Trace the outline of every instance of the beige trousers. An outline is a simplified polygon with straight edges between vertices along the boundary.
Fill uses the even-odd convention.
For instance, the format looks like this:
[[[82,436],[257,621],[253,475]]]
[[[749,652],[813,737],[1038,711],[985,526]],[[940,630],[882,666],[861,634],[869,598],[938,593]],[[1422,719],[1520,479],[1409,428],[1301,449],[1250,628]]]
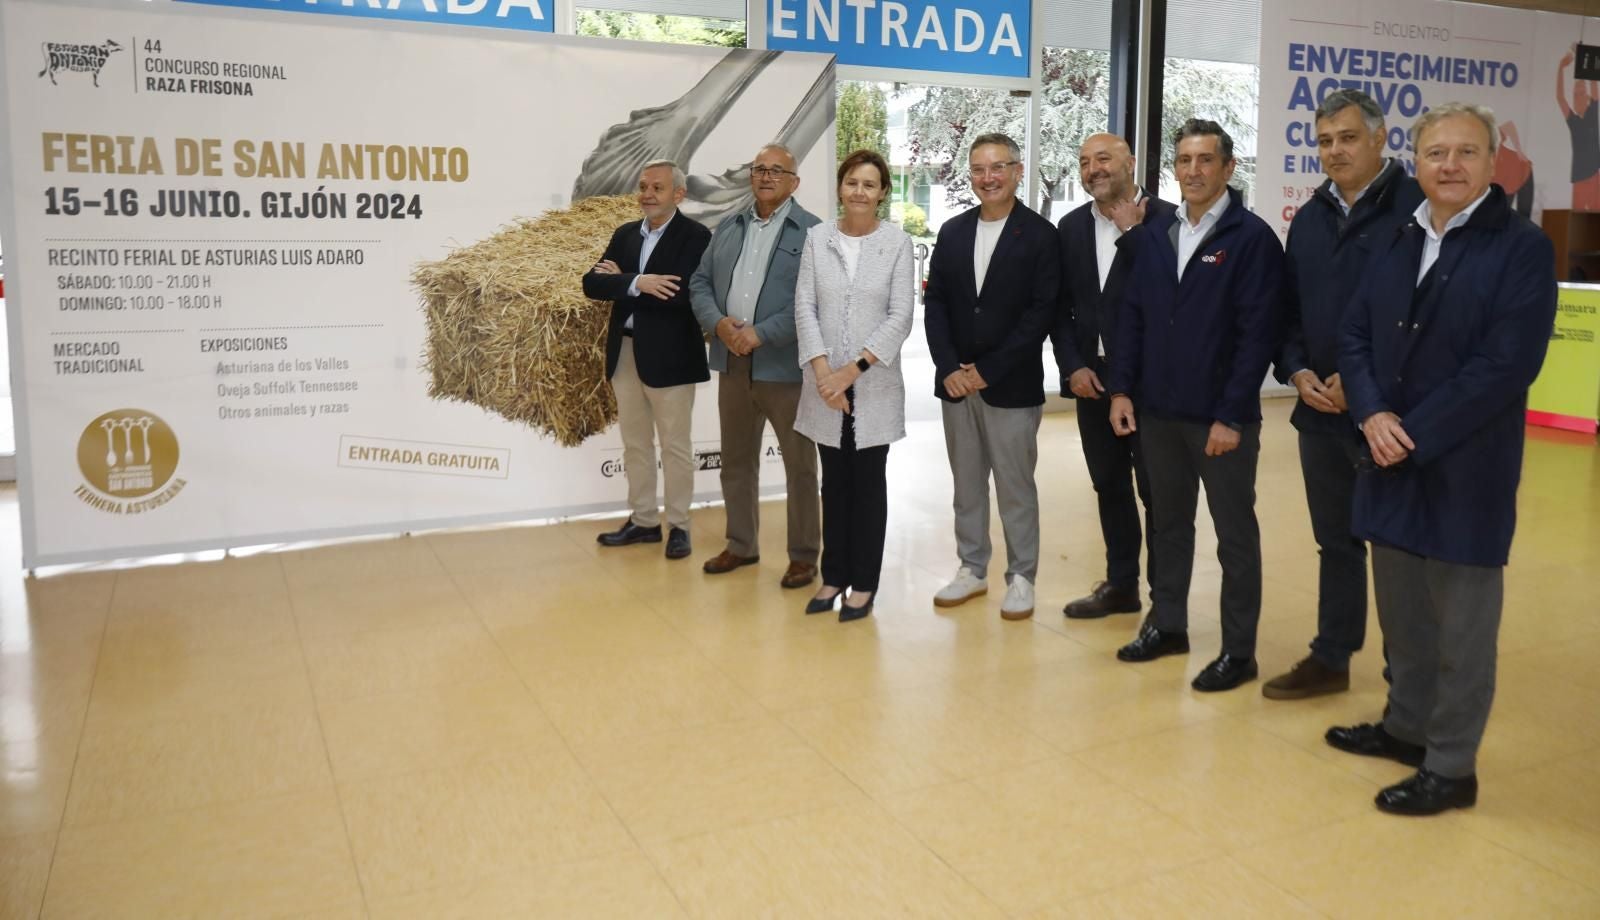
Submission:
[[[632,522],[642,527],[658,526],[656,437],[660,438],[667,526],[689,529],[689,511],[694,489],[694,462],[691,434],[695,384],[658,388],[643,385],[637,374],[632,337],[624,337],[612,383],[617,402]]]
[[[788,555],[791,561],[814,565],[818,560],[821,542],[821,511],[817,448],[812,441],[793,429],[802,384],[754,381],[751,376],[751,358],[728,355],[727,370],[719,377],[719,413],[721,425],[721,482],[726,506],[728,551],[743,557],[759,556],[759,478],[762,461],[762,435],[769,421],[780,446],[786,478]]]

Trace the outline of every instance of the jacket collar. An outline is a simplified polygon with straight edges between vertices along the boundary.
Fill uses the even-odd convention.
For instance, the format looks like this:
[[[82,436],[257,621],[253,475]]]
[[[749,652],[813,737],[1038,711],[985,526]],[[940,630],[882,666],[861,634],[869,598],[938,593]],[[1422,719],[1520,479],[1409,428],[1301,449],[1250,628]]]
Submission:
[[[1242,198],[1242,194],[1237,188],[1230,186],[1226,189],[1229,205],[1219,218],[1208,236],[1213,236],[1242,223],[1245,209]],[[1185,205],[1180,201],[1172,211],[1166,213],[1159,224],[1151,229],[1164,231],[1161,235],[1168,235],[1180,221],[1185,219],[1183,215]],[[1150,223],[1150,215],[1147,211],[1146,223]]]
[[[1349,216],[1352,220],[1360,214],[1374,210],[1386,210],[1394,197],[1400,175],[1404,174],[1404,168],[1398,159],[1390,158],[1352,208]],[[1343,216],[1342,202],[1336,184],[1329,177],[1314,193],[1314,199],[1333,209],[1336,215]]]

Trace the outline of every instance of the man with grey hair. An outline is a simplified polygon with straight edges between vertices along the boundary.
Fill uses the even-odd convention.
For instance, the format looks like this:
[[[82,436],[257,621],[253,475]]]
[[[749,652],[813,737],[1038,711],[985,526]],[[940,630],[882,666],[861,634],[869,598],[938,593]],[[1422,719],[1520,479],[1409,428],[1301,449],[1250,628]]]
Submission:
[[[1392,673],[1387,709],[1380,722],[1328,729],[1324,739],[1335,748],[1419,767],[1415,775],[1378,793],[1376,806],[1391,814],[1428,815],[1476,804],[1476,758],[1493,700],[1504,571],[1513,535],[1524,441],[1526,393],[1539,371],[1552,330],[1557,298],[1554,249],[1543,231],[1513,210],[1502,190],[1491,182],[1497,140],[1493,114],[1483,107],[1452,103],[1431,109],[1413,126],[1418,180],[1426,197],[1405,227],[1378,244],[1343,327],[1339,360],[1351,417],[1358,422],[1370,457],[1357,481],[1353,511],[1354,534],[1371,542],[1375,594]]]
[[[689,284],[695,318],[711,341],[710,365],[719,372],[718,404],[721,427],[721,480],[725,502],[727,543],[725,549],[702,565],[706,574],[724,574],[759,561],[759,475],[763,431],[769,422],[779,442],[787,482],[788,566],[779,583],[786,588],[800,588],[815,580],[821,540],[821,512],[816,445],[793,429],[802,388],[793,300],[806,232],[820,221],[792,198],[800,183],[795,155],[781,144],[762,147],[749,169],[753,203],[751,208],[722,220]]]
[[[606,351],[606,371],[616,397],[631,515],[618,530],[598,534],[598,543],[611,547],[662,541],[657,501],[655,438],[659,438],[665,482],[664,495],[669,536],[665,555],[672,560],[690,555],[689,514],[695,476],[690,426],[696,385],[709,379],[704,344],[690,306],[685,279],[695,270],[710,239],[710,230],[677,211],[687,192],[683,169],[669,160],[646,163],[639,175],[638,197],[642,220],[621,225],[614,233],[600,261],[583,277],[583,290],[591,299],[612,301]]]
[[[1024,173],[1020,148],[1009,136],[997,133],[978,136],[969,149],[970,184],[980,204],[943,224],[930,264],[924,299],[926,336],[935,367],[934,393],[941,401],[946,444],[954,482],[953,506],[959,565],[955,578],[935,594],[934,604],[943,607],[956,606],[987,592],[987,571],[991,556],[989,482],[993,476],[1006,547],[1008,588],[999,613],[1006,620],[1023,620],[1033,615],[1039,551],[1039,509],[1036,483],[1037,439],[1044,404],[1042,346],[1058,308],[1059,244],[1052,224],[1020,202],[1015,194]]]
[[[1352,535],[1350,518],[1361,439],[1350,418],[1338,362],[1339,332],[1346,311],[1364,274],[1370,253],[1393,237],[1422,201],[1421,189],[1397,159],[1385,159],[1386,133],[1382,110],[1367,93],[1345,88],[1326,95],[1316,112],[1315,126],[1321,165],[1328,178],[1294,216],[1288,235],[1284,295],[1284,334],[1273,369],[1278,381],[1294,384],[1300,398],[1290,419],[1298,434],[1299,453],[1312,532],[1319,549],[1317,631],[1308,656],[1262,686],[1266,698],[1286,700],[1308,698],[1348,690],[1350,659],[1364,644],[1367,621],[1367,548]]]

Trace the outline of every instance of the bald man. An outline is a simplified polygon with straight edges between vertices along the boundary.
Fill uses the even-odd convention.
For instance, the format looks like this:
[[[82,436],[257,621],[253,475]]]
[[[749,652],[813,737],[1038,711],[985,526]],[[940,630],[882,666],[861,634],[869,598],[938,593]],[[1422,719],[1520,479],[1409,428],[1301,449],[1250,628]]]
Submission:
[[[1140,576],[1141,527],[1139,501],[1145,505],[1144,538],[1151,547],[1149,486],[1137,433],[1119,438],[1109,424],[1109,402],[1103,382],[1114,343],[1118,302],[1143,231],[1129,232],[1174,212],[1175,206],[1146,194],[1135,182],[1135,158],[1123,138],[1103,133],[1090,136],[1079,150],[1080,181],[1093,200],[1067,214],[1058,224],[1063,270],[1059,312],[1052,339],[1061,378],[1061,396],[1076,398],[1078,424],[1087,468],[1098,498],[1099,519],[1106,549],[1106,576],[1087,596],[1067,604],[1063,612],[1068,618],[1087,619],[1141,611]]]

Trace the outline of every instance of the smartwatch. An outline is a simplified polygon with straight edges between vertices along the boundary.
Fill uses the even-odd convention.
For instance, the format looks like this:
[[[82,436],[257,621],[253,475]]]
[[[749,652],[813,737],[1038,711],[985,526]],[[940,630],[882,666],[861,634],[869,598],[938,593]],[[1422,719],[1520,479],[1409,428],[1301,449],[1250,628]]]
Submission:
[[[859,357],[855,363],[856,367],[863,373],[867,372],[872,366],[870,362],[865,357]]]

